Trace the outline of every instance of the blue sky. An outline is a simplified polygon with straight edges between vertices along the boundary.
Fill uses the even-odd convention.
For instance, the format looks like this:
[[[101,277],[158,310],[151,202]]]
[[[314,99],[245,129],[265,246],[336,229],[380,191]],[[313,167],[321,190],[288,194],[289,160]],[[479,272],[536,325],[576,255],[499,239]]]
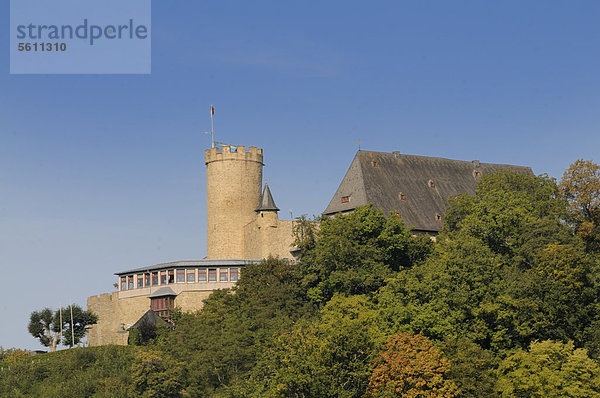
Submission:
[[[9,75],[8,28],[1,29],[0,52],[0,266],[3,276],[0,292],[0,346],[37,349],[41,346],[26,331],[30,311],[73,301],[83,305],[88,296],[111,291],[116,271],[172,260],[203,258],[206,252],[206,204],[204,150],[210,146],[208,106],[214,103],[216,141],[264,148],[265,175],[284,219],[292,208],[295,215],[321,213],[333,195],[355,153],[359,139],[362,149],[531,166],[536,174],[546,173],[557,178],[577,157],[600,161],[600,55],[600,3],[596,1],[433,1],[221,2],[152,0],[152,75]],[[1,26],[9,26],[9,2],[0,5]]]

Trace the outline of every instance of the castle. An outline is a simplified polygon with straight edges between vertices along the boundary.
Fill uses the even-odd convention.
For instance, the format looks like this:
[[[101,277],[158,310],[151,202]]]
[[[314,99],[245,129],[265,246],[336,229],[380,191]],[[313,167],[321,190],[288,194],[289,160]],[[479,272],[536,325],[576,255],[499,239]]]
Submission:
[[[88,330],[88,345],[127,344],[128,329],[150,310],[164,317],[168,317],[168,310],[176,306],[185,311],[195,311],[201,309],[203,301],[213,290],[233,287],[246,264],[265,258],[270,255],[293,261],[293,221],[279,220],[277,207],[267,184],[262,185],[263,152],[261,148],[225,145],[205,150],[207,184],[207,255],[205,259],[167,262],[145,267],[117,272],[118,282],[118,291],[87,298],[87,309],[98,315],[98,322]]]
[[[98,323],[88,330],[88,342],[90,346],[108,344],[127,344],[129,329],[144,317],[156,319],[156,315],[168,319],[170,309],[176,306],[185,311],[195,311],[201,309],[203,302],[213,290],[233,287],[245,265],[265,258],[270,255],[294,261],[293,234],[293,221],[279,220],[277,207],[267,184],[262,185],[263,149],[251,147],[225,145],[205,150],[205,159],[207,178],[207,257],[200,260],[175,261],[118,272],[118,291],[88,298],[87,309],[98,315]],[[439,158],[359,150],[324,214],[331,215],[350,212],[357,207],[371,203],[388,214],[395,213],[416,233],[437,234],[441,228],[448,198],[465,193],[474,195],[477,183],[483,175],[507,168],[517,173],[534,174],[529,167],[482,163],[476,160],[470,162]]]

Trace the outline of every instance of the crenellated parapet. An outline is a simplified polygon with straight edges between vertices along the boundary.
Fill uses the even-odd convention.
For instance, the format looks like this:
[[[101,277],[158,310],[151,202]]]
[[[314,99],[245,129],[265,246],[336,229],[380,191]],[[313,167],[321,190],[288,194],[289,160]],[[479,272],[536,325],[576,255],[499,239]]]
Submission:
[[[243,161],[256,162],[262,165],[263,161],[263,149],[252,146],[246,150],[245,146],[230,146],[228,145],[220,147],[214,147],[205,151],[205,164],[208,164],[212,162],[229,160],[238,161]]]

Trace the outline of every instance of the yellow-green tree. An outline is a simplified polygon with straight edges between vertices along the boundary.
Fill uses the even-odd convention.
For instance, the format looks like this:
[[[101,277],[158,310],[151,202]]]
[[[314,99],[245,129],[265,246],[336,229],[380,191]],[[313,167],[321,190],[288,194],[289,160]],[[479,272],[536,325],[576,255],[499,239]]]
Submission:
[[[133,382],[133,389],[138,396],[146,398],[158,398],[179,397],[183,395],[184,375],[184,363],[174,360],[163,352],[148,350],[146,351],[140,351],[136,354],[131,371]]]
[[[503,360],[499,368],[498,389],[502,397],[533,397],[556,398],[562,397],[579,398],[595,398],[600,397],[600,366],[593,360],[589,358],[585,349],[574,349],[573,342],[565,343],[548,341],[531,343],[529,351],[521,350]]]

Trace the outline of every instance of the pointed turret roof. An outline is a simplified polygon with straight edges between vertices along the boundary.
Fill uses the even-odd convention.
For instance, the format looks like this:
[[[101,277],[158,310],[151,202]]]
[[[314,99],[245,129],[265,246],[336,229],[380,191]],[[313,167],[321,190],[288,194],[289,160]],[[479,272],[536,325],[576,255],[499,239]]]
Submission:
[[[267,183],[265,183],[265,186],[261,197],[260,204],[256,211],[279,211],[280,209],[276,206],[270,190]]]

